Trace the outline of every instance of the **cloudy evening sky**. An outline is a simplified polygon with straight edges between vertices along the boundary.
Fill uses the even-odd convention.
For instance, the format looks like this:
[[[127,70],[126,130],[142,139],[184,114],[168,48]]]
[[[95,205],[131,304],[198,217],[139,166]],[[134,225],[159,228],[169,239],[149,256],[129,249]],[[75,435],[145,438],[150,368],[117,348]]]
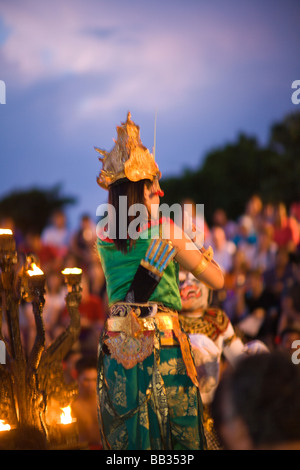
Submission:
[[[106,192],[97,186],[96,177],[100,168],[94,146],[111,150],[116,133],[116,125],[125,120],[129,109],[134,121],[140,125],[142,141],[150,150],[153,144],[154,118],[157,111],[157,140],[156,157],[163,175],[178,175],[184,167],[196,168],[209,150],[235,140],[240,131],[256,136],[262,144],[267,141],[270,126],[298,108],[291,102],[291,83],[300,78],[300,4],[298,0],[65,0],[0,0],[0,79],[6,83],[6,105],[0,105],[0,198],[17,189],[28,189],[34,186],[49,188],[62,182],[63,194],[77,196],[79,202],[69,215],[74,219],[85,210],[94,217],[97,205],[106,200]]]

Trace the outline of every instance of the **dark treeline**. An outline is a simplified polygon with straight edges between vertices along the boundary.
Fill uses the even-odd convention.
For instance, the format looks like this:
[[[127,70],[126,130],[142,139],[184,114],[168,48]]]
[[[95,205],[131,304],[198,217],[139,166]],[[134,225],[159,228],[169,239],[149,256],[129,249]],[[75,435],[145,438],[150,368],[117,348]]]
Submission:
[[[253,194],[259,195],[264,203],[270,202],[275,203],[282,201],[289,207],[292,202],[300,200],[300,112],[296,112],[286,116],[282,121],[271,126],[269,140],[266,146],[261,146],[256,138],[241,134],[237,137],[236,141],[208,153],[200,167],[196,170],[185,170],[182,175],[163,179],[161,185],[165,192],[164,203],[172,204],[187,198],[192,199],[197,203],[204,203],[206,220],[210,223],[214,209],[221,208],[225,210],[229,218],[235,219],[244,211],[246,203]]]

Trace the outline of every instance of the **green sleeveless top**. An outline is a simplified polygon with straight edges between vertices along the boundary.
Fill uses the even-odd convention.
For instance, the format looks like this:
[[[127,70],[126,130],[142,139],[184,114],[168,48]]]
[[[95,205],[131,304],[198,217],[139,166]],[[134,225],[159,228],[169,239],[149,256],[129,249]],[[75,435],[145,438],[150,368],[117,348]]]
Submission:
[[[116,302],[123,301],[130,287],[141,260],[145,257],[146,252],[152,240],[150,236],[146,238],[144,233],[136,242],[132,249],[125,254],[116,249],[115,245],[112,240],[97,238],[97,247],[105,277],[109,304],[110,306]],[[166,268],[160,282],[154,291],[149,300],[153,302],[157,302],[176,310],[181,310],[181,300],[178,285],[178,279],[179,265],[174,259]],[[159,226],[151,227],[151,237],[159,236]]]

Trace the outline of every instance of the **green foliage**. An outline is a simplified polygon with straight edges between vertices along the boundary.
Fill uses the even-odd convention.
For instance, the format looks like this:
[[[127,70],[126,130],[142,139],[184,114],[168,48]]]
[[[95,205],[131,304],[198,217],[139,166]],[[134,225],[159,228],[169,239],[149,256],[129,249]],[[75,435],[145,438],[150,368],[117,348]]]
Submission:
[[[55,210],[62,209],[68,204],[73,204],[77,201],[72,197],[64,197],[60,195],[61,187],[60,185],[56,185],[52,188],[47,190],[45,189],[33,188],[29,190],[19,191],[14,191],[0,201],[0,218],[11,217],[14,221],[16,225],[24,234],[30,231],[41,233],[42,231],[48,223],[51,216]]]
[[[164,202],[171,204],[178,202],[186,198],[191,198],[197,203],[204,203],[206,220],[210,223],[213,211],[218,208],[223,208],[231,219],[235,219],[244,212],[246,203],[253,194],[258,194],[264,202],[275,202],[283,201],[289,206],[291,202],[300,199],[300,113],[293,113],[285,118],[283,122],[274,124],[271,129],[269,142],[267,146],[261,147],[256,138],[240,134],[235,142],[209,152],[201,166],[195,171],[186,170],[182,176],[163,179],[161,185],[165,192]]]

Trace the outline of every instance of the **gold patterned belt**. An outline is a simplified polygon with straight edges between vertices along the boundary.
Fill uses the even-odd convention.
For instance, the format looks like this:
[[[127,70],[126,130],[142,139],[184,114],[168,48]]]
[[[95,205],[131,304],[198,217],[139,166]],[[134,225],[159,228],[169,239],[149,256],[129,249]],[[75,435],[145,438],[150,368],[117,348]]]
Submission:
[[[154,316],[146,317],[140,317],[136,315],[134,306],[132,307],[125,317],[114,316],[107,319],[106,324],[106,331],[107,335],[105,342],[110,352],[111,356],[124,366],[127,369],[131,368],[139,362],[141,362],[152,353],[155,343],[155,332],[158,331],[164,333],[161,337],[161,345],[168,345],[179,344],[188,375],[196,386],[198,386],[197,374],[194,362],[191,353],[190,343],[187,335],[181,328],[178,317],[178,313],[171,310],[165,309]],[[173,333],[168,336],[168,332]]]
[[[179,324],[178,320],[178,316],[173,314],[169,315],[163,314],[158,314],[154,317],[147,317],[145,318],[137,317],[132,310],[126,317],[114,317],[108,318],[106,322],[106,326],[107,332],[121,332],[125,333],[130,336],[136,337],[139,333],[147,331],[155,331],[156,327],[159,331],[172,330]]]

